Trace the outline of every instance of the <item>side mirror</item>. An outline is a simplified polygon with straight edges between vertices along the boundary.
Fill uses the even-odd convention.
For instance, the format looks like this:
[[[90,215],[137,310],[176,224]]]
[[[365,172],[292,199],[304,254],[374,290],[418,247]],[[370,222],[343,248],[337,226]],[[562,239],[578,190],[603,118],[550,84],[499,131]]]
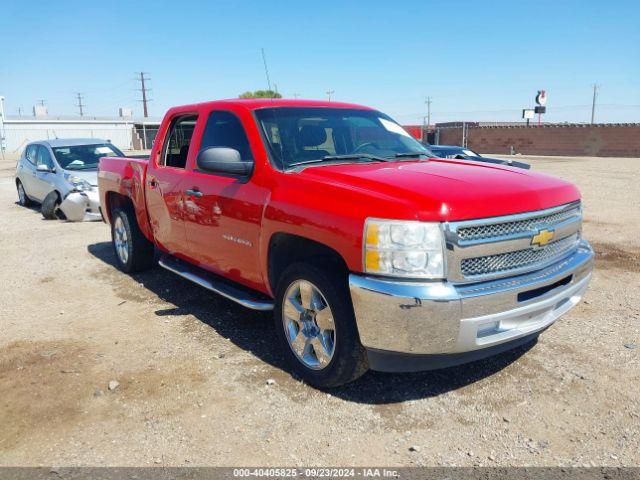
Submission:
[[[247,176],[251,174],[253,167],[253,161],[241,161],[240,152],[234,149],[225,147],[209,147],[199,152],[197,158],[197,167],[202,170],[207,172],[229,174],[234,175]]]
[[[37,165],[36,169],[38,172],[49,173],[53,173],[54,171],[54,169],[53,169],[48,166],[44,164],[40,164],[38,165]]]

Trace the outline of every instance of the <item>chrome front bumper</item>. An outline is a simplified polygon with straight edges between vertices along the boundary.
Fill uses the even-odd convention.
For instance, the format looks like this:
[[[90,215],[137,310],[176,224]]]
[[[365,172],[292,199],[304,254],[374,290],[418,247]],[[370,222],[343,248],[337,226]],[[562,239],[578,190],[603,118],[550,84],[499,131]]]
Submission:
[[[415,355],[429,355],[456,354],[494,347],[528,337],[543,330],[578,303],[587,288],[593,268],[593,251],[588,243],[582,239],[575,253],[542,270],[521,275],[473,284],[455,284],[447,282],[405,282],[350,274],[349,281],[357,325],[362,344],[369,350]]]

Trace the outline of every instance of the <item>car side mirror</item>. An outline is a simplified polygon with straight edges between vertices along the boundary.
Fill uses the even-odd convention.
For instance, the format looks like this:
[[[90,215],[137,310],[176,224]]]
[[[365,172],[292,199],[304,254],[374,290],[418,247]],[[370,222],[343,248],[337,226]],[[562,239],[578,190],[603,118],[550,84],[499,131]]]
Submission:
[[[198,168],[207,172],[229,174],[234,175],[247,176],[251,174],[253,167],[253,161],[243,161],[239,151],[232,148],[222,147],[210,147],[199,151],[196,162]]]
[[[40,164],[38,165],[37,165],[36,169],[38,172],[49,173],[53,173],[54,171],[54,169],[44,164]]]

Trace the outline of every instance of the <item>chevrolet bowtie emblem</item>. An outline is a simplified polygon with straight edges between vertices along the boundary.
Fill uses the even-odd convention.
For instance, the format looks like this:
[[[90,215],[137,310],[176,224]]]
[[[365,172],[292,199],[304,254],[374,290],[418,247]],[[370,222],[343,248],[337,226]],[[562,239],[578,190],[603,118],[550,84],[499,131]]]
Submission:
[[[554,231],[547,229],[541,229],[536,235],[532,237],[531,241],[531,245],[540,246],[544,246],[548,244],[554,237]]]

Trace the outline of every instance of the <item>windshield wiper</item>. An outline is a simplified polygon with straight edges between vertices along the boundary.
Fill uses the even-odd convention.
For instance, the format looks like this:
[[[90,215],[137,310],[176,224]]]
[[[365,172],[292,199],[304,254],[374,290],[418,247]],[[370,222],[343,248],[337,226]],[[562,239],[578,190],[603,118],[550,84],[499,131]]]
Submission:
[[[341,160],[357,160],[364,159],[369,161],[388,162],[389,160],[388,158],[375,156],[376,155],[366,154],[356,154],[334,155],[325,156],[319,159],[315,159],[298,162],[290,164],[290,167],[293,167],[310,164],[321,163],[328,161]]]
[[[382,157],[370,154],[363,153],[361,154],[354,154],[334,155],[326,156],[321,159],[324,160],[336,160],[363,159],[367,159],[373,161],[378,161],[385,162],[389,160],[384,157]]]
[[[389,158],[394,158],[413,157],[417,157],[424,156],[429,157],[429,154],[425,152],[409,152],[405,153],[397,153],[392,157],[386,157]]]

